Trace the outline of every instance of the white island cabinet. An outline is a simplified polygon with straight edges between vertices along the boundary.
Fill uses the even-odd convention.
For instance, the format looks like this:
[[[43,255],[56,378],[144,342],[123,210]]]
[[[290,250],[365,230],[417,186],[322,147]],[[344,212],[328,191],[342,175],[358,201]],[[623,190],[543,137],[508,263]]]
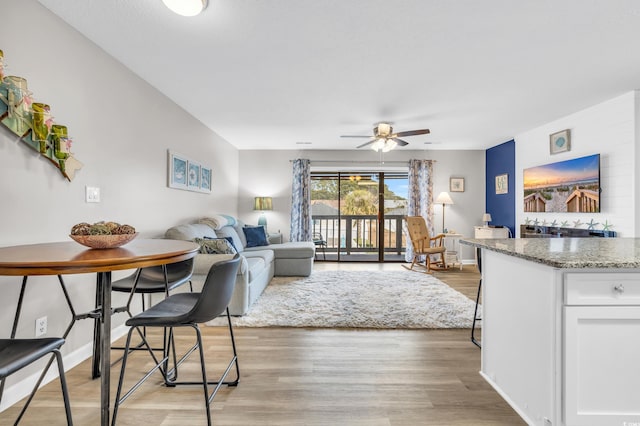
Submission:
[[[640,239],[604,238],[547,238],[543,239],[463,240],[462,243],[483,248],[483,310],[481,374],[529,425],[552,426],[582,426],[599,425],[640,426]]]

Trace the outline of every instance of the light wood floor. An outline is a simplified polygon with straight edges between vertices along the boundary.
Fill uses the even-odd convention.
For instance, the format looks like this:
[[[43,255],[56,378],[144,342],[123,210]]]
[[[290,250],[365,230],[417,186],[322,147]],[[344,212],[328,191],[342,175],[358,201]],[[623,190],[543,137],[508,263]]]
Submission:
[[[212,413],[214,424],[219,426],[300,425],[353,425],[357,426],[422,425],[525,425],[523,421],[479,375],[480,350],[470,342],[470,330],[391,330],[248,328],[236,328],[236,335],[242,376],[238,388],[223,387],[213,403]],[[201,387],[167,388],[159,384],[158,376],[150,378],[121,408],[117,423],[121,425],[204,425],[206,421]],[[99,382],[90,380],[90,366],[88,360],[67,373],[75,425],[99,425]],[[54,381],[39,391],[21,425],[65,425],[58,381]],[[227,333],[224,328],[203,327],[210,371],[220,371],[221,363],[215,360],[229,354]],[[475,298],[479,276],[474,266],[465,266],[463,271],[455,270],[434,274],[469,297]],[[315,269],[402,269],[400,264],[338,264],[317,262]],[[147,365],[148,355],[136,352],[127,368],[127,378],[138,379]],[[199,365],[195,356],[181,375],[197,378]],[[17,409],[13,407],[0,414],[0,425],[12,424]],[[182,331],[178,342],[186,346],[190,334]],[[115,390],[119,366],[112,369],[112,382]]]

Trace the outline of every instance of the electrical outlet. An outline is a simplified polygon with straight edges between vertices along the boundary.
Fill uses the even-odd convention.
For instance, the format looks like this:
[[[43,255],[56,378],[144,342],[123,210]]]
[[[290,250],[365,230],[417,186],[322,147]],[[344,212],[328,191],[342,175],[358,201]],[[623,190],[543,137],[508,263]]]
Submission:
[[[45,316],[40,318],[36,319],[35,326],[35,337],[39,337],[47,334],[47,317]]]
[[[100,201],[100,188],[98,187],[94,187],[86,186],[85,189],[85,201],[88,203],[99,203]]]

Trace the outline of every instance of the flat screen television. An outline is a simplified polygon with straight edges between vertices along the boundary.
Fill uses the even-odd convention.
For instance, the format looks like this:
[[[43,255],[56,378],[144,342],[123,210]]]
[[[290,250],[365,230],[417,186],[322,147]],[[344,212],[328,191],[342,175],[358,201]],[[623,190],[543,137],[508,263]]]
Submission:
[[[524,169],[524,212],[572,212],[591,213],[600,212],[600,154],[587,156],[540,166]]]

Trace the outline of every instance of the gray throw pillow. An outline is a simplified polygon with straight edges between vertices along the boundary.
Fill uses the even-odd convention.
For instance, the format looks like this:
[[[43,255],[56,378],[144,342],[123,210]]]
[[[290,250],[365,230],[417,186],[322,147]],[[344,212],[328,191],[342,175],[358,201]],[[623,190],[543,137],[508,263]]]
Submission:
[[[225,238],[205,239],[197,238],[193,241],[200,245],[200,253],[209,254],[235,254],[238,252],[233,245]]]

